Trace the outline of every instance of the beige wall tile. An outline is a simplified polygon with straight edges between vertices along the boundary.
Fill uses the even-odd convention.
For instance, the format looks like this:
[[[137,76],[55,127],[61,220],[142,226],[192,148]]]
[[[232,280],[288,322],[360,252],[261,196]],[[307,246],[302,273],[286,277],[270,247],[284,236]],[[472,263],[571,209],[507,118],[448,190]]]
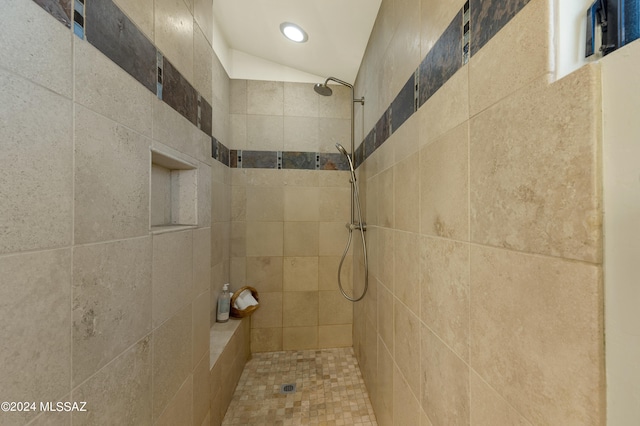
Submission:
[[[193,425],[195,426],[204,424],[205,421],[210,409],[210,386],[210,355],[208,349],[207,351],[193,370],[193,389],[192,393],[193,399]]]
[[[283,328],[251,328],[251,352],[270,352],[283,350]]]
[[[283,257],[247,257],[246,261],[247,269],[247,284],[257,289],[259,293],[266,292],[279,292],[283,290]]]
[[[152,368],[151,345],[151,336],[146,336],[118,357],[73,391],[71,401],[86,401],[87,412],[73,412],[73,423],[77,425],[89,425],[102,423],[107,419],[115,424],[127,424],[150,425],[152,421],[152,413],[151,374]]]
[[[188,377],[192,369],[192,308],[189,304],[153,332],[153,418],[157,420]],[[189,398],[189,406],[191,406],[191,398]]]
[[[377,288],[377,327],[381,340],[387,347],[392,354],[394,350],[394,311],[394,297],[392,293],[387,290],[384,286],[378,285]]]
[[[393,291],[395,296],[402,302],[418,317],[420,313],[420,287],[421,271],[420,266],[421,262],[420,251],[420,236],[417,234],[401,232],[394,232],[394,286]]]
[[[396,366],[393,376],[393,414],[394,412],[393,424],[398,426],[407,425],[420,425],[420,415],[422,414],[420,404],[400,370]],[[416,376],[414,371],[412,375]],[[419,380],[419,376],[416,378]]]
[[[318,347],[318,327],[285,327],[283,330],[283,350],[293,350],[314,349]]]
[[[342,256],[348,237],[348,231],[346,230],[344,222],[319,222],[319,229],[320,234],[319,243],[319,254],[322,256]]]
[[[158,426],[170,426],[178,424],[182,424],[186,425],[193,424],[193,376],[189,375],[171,400],[155,423]]]
[[[432,142],[469,119],[469,70],[468,66],[464,66],[453,75],[417,112],[420,122],[419,145],[423,146]]]
[[[282,151],[284,148],[284,122],[283,117],[279,116],[253,115],[247,115],[247,143],[246,150]]]
[[[192,230],[166,233],[153,236],[152,298],[153,314],[153,323],[154,329],[175,314],[191,301],[193,294],[193,256],[192,251],[193,245]]]
[[[194,0],[193,14],[195,21],[201,29],[205,37],[211,45],[213,41],[213,31],[214,21],[212,4],[212,0]]]
[[[601,270],[596,266],[553,258],[535,256],[498,249],[471,246],[471,336],[470,353],[471,365],[481,377],[517,410],[533,423],[560,424],[601,424],[604,408],[603,393],[604,387]]]
[[[329,83],[333,93],[330,97],[316,95],[318,100],[318,117],[333,118],[350,119],[351,109],[351,90],[347,87],[332,83]]]
[[[284,254],[287,256],[317,256],[319,253],[319,226],[321,234],[324,231],[323,224],[315,222],[284,222]],[[320,240],[325,242],[326,235]],[[321,256],[325,252],[320,252]]]
[[[149,228],[149,205],[150,141],[142,136],[120,125],[81,107],[77,107],[75,117],[75,243],[94,242],[147,235]]]
[[[394,303],[393,319],[394,347],[393,353],[395,362],[414,395],[420,395],[420,376],[416,370],[418,365],[420,365],[421,353],[420,341],[421,337],[421,324],[419,318],[396,299]]]
[[[293,187],[284,187],[284,219],[287,221],[298,221],[317,222],[319,219],[319,188]]]
[[[547,0],[531,1],[480,50],[475,52],[469,62],[469,95],[470,115],[473,116],[499,100],[521,88],[538,77],[554,71],[552,3]]]
[[[469,367],[453,352],[427,327],[423,325],[421,331],[421,366],[422,406],[434,424],[459,425],[469,424],[470,418],[469,383]]]
[[[209,289],[212,280],[211,275],[211,228],[193,229],[193,297]]]
[[[381,173],[378,178],[378,192],[377,196],[378,200],[378,225],[380,226],[389,228],[394,226],[395,222],[394,217],[394,170],[396,169],[390,168]]]
[[[229,282],[233,283],[233,287],[240,287],[246,285],[246,257],[231,257],[229,260],[230,277]]]
[[[3,118],[0,133],[3,154],[0,161],[0,212],[3,224],[0,233],[0,253],[66,246],[71,243],[73,203],[73,180],[72,109],[71,102],[49,91],[6,72],[0,69],[0,113]],[[1,19],[5,22],[5,13]]]
[[[19,0],[8,0],[3,3],[3,12],[0,18],[0,37],[3,41],[0,51],[0,61],[5,69],[24,77],[68,98],[72,97],[72,39],[69,35],[69,30],[64,26],[54,22],[49,14],[34,2],[23,2]],[[2,88],[12,87],[3,82]],[[53,109],[61,116],[61,111]]]
[[[3,379],[3,384],[0,388],[0,398],[4,401],[53,401],[69,392],[70,377],[71,337],[69,327],[71,323],[71,313],[69,306],[71,295],[71,250],[67,249],[0,257],[0,274],[4,283],[0,286],[3,325],[0,329],[0,355],[3,361],[0,365],[0,375]],[[22,424],[36,416],[31,414],[0,413],[0,423]]]
[[[29,426],[71,426],[71,413],[59,412],[53,411],[48,412],[44,412],[38,416],[32,421],[29,424]],[[71,400],[71,396],[67,395],[59,400],[66,401]]]
[[[465,2],[464,0],[458,0],[446,2],[438,0],[421,0],[421,57],[426,56],[456,15],[460,12]]]
[[[232,186],[231,191],[231,219],[235,221],[242,221],[246,220],[246,188],[243,186]],[[213,198],[214,203],[217,201]]]
[[[350,180],[350,173],[347,171],[325,171],[322,170],[312,173],[318,177],[320,187],[335,187],[350,188],[349,178]]]
[[[318,348],[325,348],[351,347],[353,343],[352,334],[352,324],[346,324],[342,325],[334,325],[318,326]]]
[[[230,104],[229,106],[231,114],[247,114],[247,80],[231,79],[230,82]]]
[[[205,163],[198,162],[197,179],[197,224],[202,227],[210,227],[212,222],[213,207],[211,167]],[[220,210],[224,212],[222,216],[226,221],[230,220],[230,185],[225,185],[224,199],[216,199],[215,204],[220,207]]]
[[[470,375],[470,398],[471,404],[470,408],[471,420],[471,425],[476,426],[486,425],[486,426],[502,424],[503,425],[528,426],[532,424],[527,421],[519,414],[499,395],[482,380],[473,370]]]
[[[469,354],[469,248],[467,244],[429,237],[422,237],[421,242],[421,315],[422,321],[462,359],[468,362]]]
[[[283,280],[283,291],[318,291],[318,286],[319,262],[319,257],[284,257]]]
[[[193,367],[195,368],[205,354],[209,352],[210,346],[210,329],[209,325],[210,307],[210,300],[211,296],[208,290],[193,300],[192,307],[192,340],[193,347],[192,351]]]
[[[468,127],[466,123],[457,127],[433,143],[424,147],[420,153],[420,228],[422,234],[462,240],[468,240],[469,236],[469,134]]]
[[[306,170],[284,169],[280,171],[281,175],[281,184],[286,187],[293,187],[314,188],[319,186],[320,174],[317,170]]]
[[[393,141],[394,158],[396,163],[405,159],[416,153],[419,149],[420,123],[420,114],[414,113],[405,121],[399,129],[393,129],[393,133],[391,137]]]
[[[301,117],[318,117],[319,111],[319,96],[314,92],[312,84],[306,83],[284,82],[284,115],[292,117],[296,116]]]
[[[374,410],[376,414],[376,418],[379,425],[393,425],[393,381],[394,367],[393,358],[385,346],[380,340],[377,349],[377,355],[378,361],[377,365],[376,392],[376,396],[373,401]]]
[[[212,58],[213,54],[212,48],[204,32],[204,28],[196,23],[193,26],[194,31],[193,38],[194,60],[193,69],[193,85],[200,95],[212,105],[213,100],[212,85],[212,70],[213,62]]]
[[[152,124],[152,102],[154,94],[94,47],[88,43],[76,42],[74,46],[74,73],[75,101],[91,110],[106,116],[146,136],[151,138]]]
[[[231,245],[230,250],[230,257],[246,257],[246,222],[231,222],[231,237],[230,241]]]
[[[283,121],[284,125],[284,132],[283,149],[286,151],[295,151],[318,152],[321,140],[320,136],[318,118],[314,117],[291,117],[285,116]]]
[[[421,51],[420,22],[420,2],[413,0],[396,0],[394,3],[396,23],[396,28],[389,44],[385,58],[389,58],[391,66],[390,78],[387,82],[387,87],[389,91],[389,101],[390,103],[407,81],[413,74],[419,65],[422,58]]]
[[[378,251],[377,262],[378,278],[383,285],[389,290],[393,292],[394,288],[394,274],[395,254],[394,231],[389,229],[379,228],[377,237]]]
[[[341,257],[337,256],[321,256],[319,259],[319,280],[318,289],[328,291],[337,289],[337,275]],[[353,271],[352,266],[353,264],[351,256],[347,256],[343,263],[341,274],[343,286],[346,290],[352,288],[352,281]]]
[[[327,188],[318,188],[319,220],[324,221],[341,221],[348,222],[350,219],[350,202],[351,192],[349,188],[343,188],[327,187]],[[368,218],[364,210],[362,212],[365,217]],[[365,208],[364,203],[363,203],[361,208]]]
[[[208,165],[212,165],[213,161],[211,155],[211,138],[164,102],[154,98],[153,103],[153,131],[154,147],[164,148],[160,150],[166,151],[163,146],[166,146],[176,150]],[[186,160],[191,164],[194,160]],[[160,146],[157,142],[161,142]]]
[[[353,320],[353,303],[344,298],[342,294],[338,291],[319,291],[319,325],[326,325],[351,324]]]
[[[254,329],[261,328],[267,328],[282,327],[283,321],[283,292],[278,292],[268,293],[259,293],[260,305],[259,309],[252,314],[251,319],[251,325]]]
[[[284,83],[272,81],[247,80],[247,113],[252,114],[277,116],[276,115],[282,116],[284,113]]]
[[[598,67],[586,66],[549,86],[541,80],[518,92],[471,120],[471,141],[470,154],[472,166],[470,177],[471,239],[475,242],[518,250],[595,262],[601,260],[601,196],[597,177],[600,88]]]
[[[250,186],[246,188],[246,217],[248,221],[282,221],[284,216],[284,195],[283,188],[270,188]]]
[[[151,237],[142,238],[95,245],[75,247],[73,258],[73,325],[72,329],[73,345],[73,383],[77,386],[107,364],[126,349],[151,331],[151,266],[152,252]]]
[[[234,149],[243,150],[248,148],[247,137],[247,114],[230,114],[229,116],[230,146]]]
[[[311,292],[287,292],[283,293],[283,323],[284,327],[293,327],[314,326],[318,326],[318,312],[319,294],[316,290]]]
[[[419,155],[416,153],[406,159],[398,163],[394,168],[395,179],[394,182],[394,198],[393,203],[395,223],[395,228],[401,230],[413,232],[418,232],[420,223],[419,219],[420,209],[420,178]]]
[[[153,0],[114,0],[114,2],[136,25],[136,27],[146,35],[148,39],[152,41],[154,40],[153,33],[154,22],[153,21]]]
[[[247,222],[247,256],[282,256],[284,243],[284,229],[282,222]]]
[[[335,146],[336,143],[340,143],[350,152],[350,137],[351,128],[350,119],[330,118],[318,118],[318,143],[317,150],[320,152],[334,153],[338,152]]]
[[[194,54],[193,43],[193,17],[189,7],[185,4],[183,0],[154,0],[155,8],[154,7],[155,24],[154,28],[155,44],[158,48],[180,72],[189,81],[193,82],[193,58]]]

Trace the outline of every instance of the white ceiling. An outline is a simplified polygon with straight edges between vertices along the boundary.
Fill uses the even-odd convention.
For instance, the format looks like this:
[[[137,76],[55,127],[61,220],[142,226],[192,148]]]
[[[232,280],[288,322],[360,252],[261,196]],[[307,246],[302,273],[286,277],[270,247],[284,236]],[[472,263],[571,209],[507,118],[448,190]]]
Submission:
[[[273,79],[264,71],[269,63],[288,71],[282,74],[293,77],[296,70],[300,71],[301,80],[305,80],[304,76],[317,81],[317,76],[325,77],[332,76],[353,83],[355,79],[380,5],[381,0],[213,0],[213,10],[219,32],[224,38],[229,51],[228,60],[233,63],[224,65],[232,78]],[[278,27],[285,21],[297,24],[307,32],[309,38],[306,43],[295,43],[285,38]]]

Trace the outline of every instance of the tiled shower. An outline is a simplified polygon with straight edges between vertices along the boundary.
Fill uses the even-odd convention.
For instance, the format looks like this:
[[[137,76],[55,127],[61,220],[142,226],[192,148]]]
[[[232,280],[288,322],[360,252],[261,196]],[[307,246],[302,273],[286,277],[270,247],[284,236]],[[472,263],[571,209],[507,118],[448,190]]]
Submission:
[[[469,1],[383,0],[355,85],[355,95],[367,100],[355,108],[357,174],[366,213],[370,284],[366,298],[352,305],[337,290],[335,271],[347,237],[344,225],[349,215],[349,176],[346,163],[333,144],[349,142],[351,92],[341,87],[329,98],[317,96],[309,83],[230,79],[212,48],[213,18],[209,0],[5,0],[1,7],[0,46],[0,282],[0,401],[87,401],[87,412],[1,412],[1,424],[220,424],[250,347],[253,353],[316,350],[311,359],[324,359],[326,347],[355,353],[378,425],[635,424],[633,402],[625,409],[617,396],[638,391],[631,360],[616,364],[615,376],[605,377],[603,249],[603,150],[625,138],[607,128],[612,82],[640,60],[637,44],[556,81],[554,65],[554,2],[550,0]],[[257,288],[262,307],[242,325],[213,370],[209,337],[217,296],[224,282]],[[634,329],[611,320],[611,360],[639,349],[619,336],[633,335]],[[363,285],[362,247],[356,243],[346,260],[349,286],[358,293]],[[176,200],[166,198],[160,185],[181,185],[188,195]],[[173,33],[167,19],[180,23],[184,31]],[[151,227],[151,217],[164,217],[167,223]]]

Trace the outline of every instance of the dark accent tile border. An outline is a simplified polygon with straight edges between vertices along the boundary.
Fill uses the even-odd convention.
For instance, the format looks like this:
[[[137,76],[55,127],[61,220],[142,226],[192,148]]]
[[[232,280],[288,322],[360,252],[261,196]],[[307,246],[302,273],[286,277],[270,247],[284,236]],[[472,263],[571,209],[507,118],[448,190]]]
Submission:
[[[32,0],[68,28],[72,27],[72,9],[74,18],[74,32],[81,38],[85,36],[90,43],[161,99],[212,138],[212,157],[230,167],[289,168],[335,170],[348,170],[348,163],[340,153],[326,153],[255,151],[230,150],[212,135],[212,107],[111,0],[90,1],[87,5],[84,0]],[[354,153],[354,164],[358,167],[380,146],[457,71],[516,15],[531,0],[469,0],[465,4],[384,113],[362,141]],[[636,29],[627,37],[639,38],[640,32]],[[76,12],[76,4],[84,13]],[[634,10],[634,16],[640,14],[639,10]]]
[[[199,98],[200,105],[200,128],[205,134],[212,135],[212,106],[207,102],[205,98],[201,97]]]
[[[301,170],[349,170],[346,158],[341,153],[325,153],[290,151],[262,151],[230,150],[228,155],[230,156],[229,163],[229,167],[233,168],[260,169],[278,169]]]
[[[316,169],[316,160],[317,154],[312,152],[282,152],[282,169],[291,169],[312,170]]]
[[[152,92],[156,93],[156,48],[122,11],[111,1],[111,0],[89,1],[85,8],[86,18],[85,25],[86,39],[94,46]]]
[[[357,168],[377,149],[415,112],[453,76],[463,65],[468,63],[470,57],[479,50],[513,18],[530,0],[467,0],[459,12],[453,19],[433,47],[427,54],[412,77],[408,80],[387,109],[355,150],[354,161]],[[409,106],[411,90],[409,85],[413,79],[413,111]]]
[[[391,105],[391,132],[400,127],[415,111],[414,93],[415,81],[415,72],[405,84],[394,100]]]
[[[241,153],[242,164],[242,168],[257,168],[276,169],[278,161],[278,156],[276,151],[250,151],[242,150]]]
[[[345,156],[339,153],[320,153],[320,170],[338,170],[342,171],[349,170],[348,162]]]
[[[470,0],[470,5],[471,37],[473,41],[471,56],[477,52],[496,34],[531,0]]]
[[[191,85],[167,59],[165,55],[163,62],[163,79],[162,100],[186,118],[195,125],[197,125],[198,95],[196,90]]]
[[[33,1],[55,18],[69,28],[71,27],[71,10],[72,0],[35,0]]]
[[[422,61],[419,67],[419,106],[421,106],[462,67],[462,62],[460,53],[462,50],[462,14],[458,13],[431,50]]]

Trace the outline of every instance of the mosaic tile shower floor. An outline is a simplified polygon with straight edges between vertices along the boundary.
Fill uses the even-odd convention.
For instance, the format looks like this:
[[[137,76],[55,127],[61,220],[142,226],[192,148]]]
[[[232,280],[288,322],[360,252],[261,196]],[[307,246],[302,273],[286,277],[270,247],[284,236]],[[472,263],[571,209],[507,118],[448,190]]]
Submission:
[[[347,425],[362,426],[377,425],[371,404],[352,347],[334,349],[257,353],[246,365],[223,421],[223,426],[246,425]],[[280,394],[281,385],[295,383],[297,388],[294,394]]]

